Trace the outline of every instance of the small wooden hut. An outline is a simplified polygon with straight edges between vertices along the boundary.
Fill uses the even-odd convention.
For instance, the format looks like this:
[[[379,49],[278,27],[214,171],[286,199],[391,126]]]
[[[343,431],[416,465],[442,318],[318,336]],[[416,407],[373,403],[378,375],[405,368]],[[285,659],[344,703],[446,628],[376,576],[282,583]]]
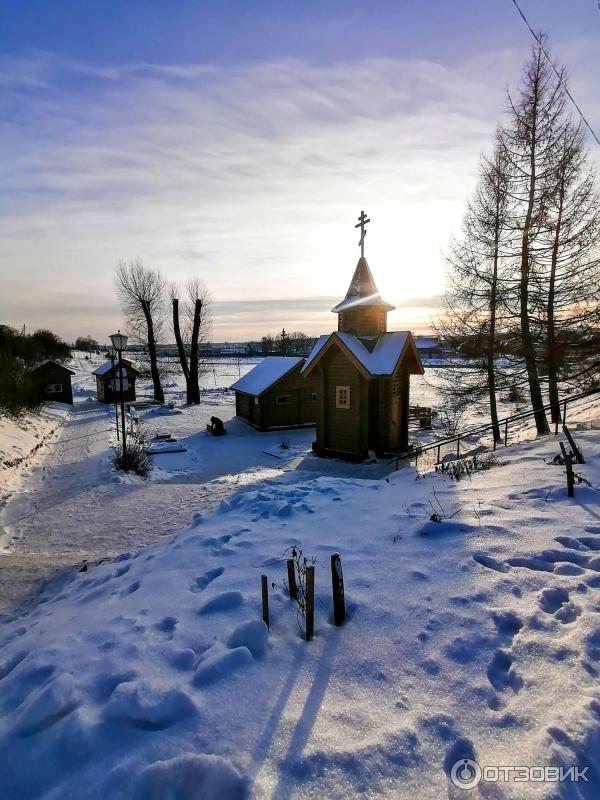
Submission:
[[[31,374],[31,378],[34,385],[37,396],[46,401],[52,400],[73,405],[73,398],[71,380],[71,376],[76,373],[56,361],[50,360],[45,360],[32,369]]]
[[[97,395],[98,400],[107,404],[120,401],[121,397],[120,393],[121,388],[118,363],[115,359],[114,365],[110,359],[98,367],[93,373],[96,377]],[[140,373],[132,364],[129,360],[122,359],[123,401],[130,402],[136,400],[136,395],[135,382]]]
[[[298,357],[271,356],[266,358],[239,380],[231,387],[236,393],[236,415],[260,430],[282,429],[314,425],[316,420],[317,397],[313,380],[305,380],[301,373],[305,359]]]

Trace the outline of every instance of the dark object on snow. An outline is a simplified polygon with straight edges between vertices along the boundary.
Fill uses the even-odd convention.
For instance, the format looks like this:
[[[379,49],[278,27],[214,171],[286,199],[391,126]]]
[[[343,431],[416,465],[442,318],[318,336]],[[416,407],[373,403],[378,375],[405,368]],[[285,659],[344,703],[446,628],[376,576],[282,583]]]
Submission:
[[[333,613],[335,626],[340,626],[345,622],[346,616],[344,588],[343,572],[339,553],[334,553],[331,557],[332,592],[333,596]]]
[[[266,575],[261,575],[261,588],[262,610],[262,615],[263,621],[270,631],[269,601],[268,590],[268,580]]]
[[[220,418],[213,416],[210,420],[210,425],[207,426],[207,430],[214,436],[222,436],[226,431],[223,422]]]
[[[563,424],[563,431],[565,434],[571,447],[572,453],[576,462],[579,464],[584,464],[585,460],[580,450],[577,446],[571,434],[569,429],[566,424]]]

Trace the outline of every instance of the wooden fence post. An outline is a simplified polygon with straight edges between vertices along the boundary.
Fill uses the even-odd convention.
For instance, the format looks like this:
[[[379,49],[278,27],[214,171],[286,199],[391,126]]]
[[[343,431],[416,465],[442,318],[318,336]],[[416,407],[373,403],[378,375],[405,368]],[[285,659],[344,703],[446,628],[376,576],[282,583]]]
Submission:
[[[262,604],[262,617],[264,622],[270,631],[269,605],[268,586],[268,580],[266,575],[261,575],[261,582]]]
[[[287,560],[287,566],[288,586],[290,599],[295,600],[297,599],[297,587],[295,569],[295,563],[293,558]]]
[[[505,427],[504,442],[504,446],[507,447],[508,433],[508,418],[505,422]]]
[[[331,555],[332,592],[333,596],[333,613],[335,626],[340,626],[345,622],[346,616],[344,589],[344,583],[341,559],[339,553],[335,553]]]
[[[306,641],[310,641],[313,637],[314,631],[314,583],[315,569],[314,565],[306,566],[306,606],[305,610],[306,614]]]
[[[576,445],[571,433],[566,425],[567,424],[563,424],[563,430],[568,440],[573,454],[578,464],[584,464],[585,460],[581,451]]]
[[[567,454],[565,447],[563,442],[560,442],[560,446],[565,464],[566,468],[568,497],[574,497],[574,480],[571,456]]]

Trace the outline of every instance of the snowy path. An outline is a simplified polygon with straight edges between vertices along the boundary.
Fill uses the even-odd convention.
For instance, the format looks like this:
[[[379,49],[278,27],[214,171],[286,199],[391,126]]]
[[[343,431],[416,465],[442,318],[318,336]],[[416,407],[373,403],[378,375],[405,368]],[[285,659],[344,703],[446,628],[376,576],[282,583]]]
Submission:
[[[40,588],[59,568],[112,557],[162,538],[191,523],[195,515],[211,510],[241,487],[257,486],[276,480],[291,483],[319,475],[379,477],[388,470],[385,465],[347,465],[306,455],[313,434],[309,429],[295,434],[299,442],[294,457],[280,459],[265,452],[281,441],[282,433],[260,434],[239,421],[228,419],[228,436],[221,441],[209,438],[203,429],[215,406],[205,405],[169,417],[147,415],[145,425],[151,434],[166,428],[182,438],[189,450],[182,455],[156,457],[151,480],[114,475],[110,463],[114,433],[113,409],[88,399],[76,403],[52,441],[23,474],[17,490],[5,495],[6,501],[0,512],[0,612]],[[219,409],[220,414],[233,411],[232,407]]]
[[[209,481],[198,474],[165,475],[156,482],[115,478],[110,463],[113,422],[112,409],[95,402],[85,401],[75,405],[62,428],[38,462],[24,474],[19,489],[10,495],[0,513],[0,609],[21,598],[44,583],[58,568],[114,556],[160,538],[188,524],[196,513],[213,507],[239,487],[239,476],[229,476]],[[269,477],[274,471],[265,470],[260,475],[248,476],[247,481]]]

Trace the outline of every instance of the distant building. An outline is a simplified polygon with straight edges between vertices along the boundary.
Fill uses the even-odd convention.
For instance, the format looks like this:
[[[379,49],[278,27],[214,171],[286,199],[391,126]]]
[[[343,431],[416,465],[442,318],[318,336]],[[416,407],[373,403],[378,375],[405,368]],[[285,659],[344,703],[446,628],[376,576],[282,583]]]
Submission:
[[[56,361],[46,360],[36,366],[31,372],[31,378],[34,384],[36,393],[40,398],[46,401],[52,400],[73,405],[73,398],[71,380],[71,376],[76,373]]]
[[[120,401],[121,397],[120,393],[121,388],[118,363],[113,364],[110,359],[98,367],[93,373],[96,377],[97,394],[97,398],[100,402],[109,403]],[[140,373],[132,364],[129,360],[123,359],[122,364],[123,373],[122,377],[123,385],[123,401],[130,402],[136,399],[135,382]]]
[[[430,336],[418,336],[415,337],[415,342],[417,350],[421,358],[433,359],[442,357],[443,353],[442,345],[438,337]]]
[[[236,415],[260,430],[300,427],[314,424],[316,420],[317,398],[313,381],[305,379],[300,372],[305,360],[300,357],[273,356],[265,359],[230,387],[236,392]]]

